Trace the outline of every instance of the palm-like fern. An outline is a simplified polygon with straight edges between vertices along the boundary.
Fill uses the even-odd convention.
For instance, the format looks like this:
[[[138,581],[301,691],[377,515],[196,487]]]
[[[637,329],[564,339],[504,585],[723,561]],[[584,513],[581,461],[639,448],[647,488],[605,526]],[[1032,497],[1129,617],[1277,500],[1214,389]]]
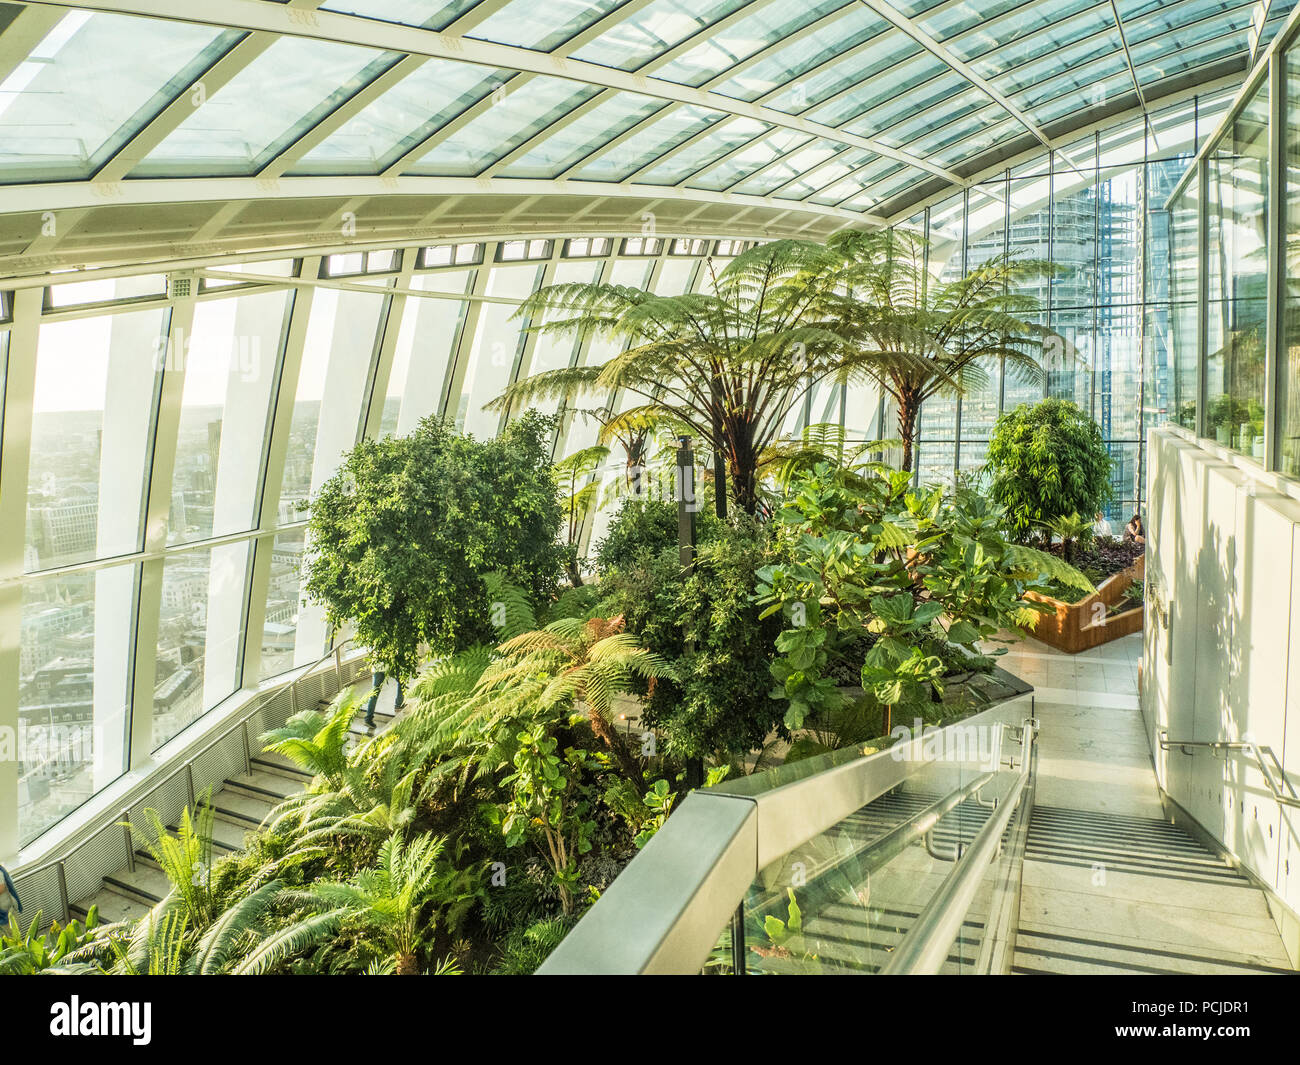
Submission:
[[[262,975],[290,957],[313,948],[334,937],[343,916],[343,911],[332,910],[313,914],[279,931],[263,940],[232,969],[233,975]]]
[[[204,801],[193,816],[187,806],[180,815],[177,834],[173,837],[155,810],[147,808],[144,812],[153,829],[154,839],[144,838],[143,845],[173,885],[171,895],[185,914],[189,927],[197,929],[206,926],[212,916],[213,900],[210,885],[210,874],[212,863],[212,830],[215,811]]]
[[[110,940],[111,948],[117,960],[110,971],[116,975],[183,975],[187,973],[189,915],[177,908],[159,916],[155,910],[139,922],[130,945],[115,937]]]
[[[500,646],[501,661],[491,676],[499,711],[531,704],[541,717],[575,710],[585,713],[594,733],[608,747],[630,779],[640,782],[640,768],[613,727],[613,699],[627,691],[633,678],[651,679],[671,676],[671,668],[663,658],[641,647],[635,636],[624,632],[622,616],[611,619],[562,618],[536,631],[519,636]]]
[[[551,397],[575,406],[582,397],[608,397],[624,392],[637,398],[645,414],[672,420],[700,439],[726,467],[737,504],[752,514],[758,505],[757,458],[779,432],[787,411],[806,390],[835,370],[844,347],[839,301],[835,296],[844,261],[822,245],[809,241],[783,240],[756,246],[716,272],[710,260],[707,291],[671,296],[602,283],[575,283],[547,286],[530,297],[518,310],[535,331],[581,336],[600,335],[624,342],[625,349],[602,366],[564,368],[543,372],[511,386],[493,405],[506,409]],[[719,497],[719,513],[725,512],[725,497]]]
[[[334,789],[342,785],[343,774],[348,764],[348,747],[351,724],[355,717],[360,696],[351,691],[340,693],[328,715],[316,710],[302,711],[291,716],[283,727],[269,731],[261,737],[265,749],[290,759],[319,778],[318,785]]]
[[[394,834],[381,846],[377,868],[362,869],[352,881],[316,884],[312,889],[312,895],[324,902],[363,921],[383,937],[393,950],[398,975],[418,974],[418,949],[426,929],[419,920],[425,905],[434,900],[445,903],[455,901],[444,896],[452,878],[440,860],[447,841],[443,838],[424,835],[404,843],[401,834]]]
[[[987,383],[987,366],[1000,363],[1013,376],[1037,381],[1043,373],[1037,356],[1048,330],[1032,321],[1040,302],[1019,288],[1054,273],[1052,264],[1005,255],[992,257],[962,277],[946,282],[928,269],[925,240],[902,230],[846,230],[830,238],[827,248],[846,263],[841,278],[849,293],[842,303],[843,321],[856,349],[843,365],[847,376],[865,376],[878,382],[896,401],[902,447],[902,469],[911,470],[917,417],[922,403],[932,395],[981,387]]]
[[[270,882],[251,892],[228,909],[211,925],[200,940],[190,963],[190,971],[202,975],[218,974],[235,954],[241,940],[262,932],[264,919],[272,909],[283,886],[279,880]]]

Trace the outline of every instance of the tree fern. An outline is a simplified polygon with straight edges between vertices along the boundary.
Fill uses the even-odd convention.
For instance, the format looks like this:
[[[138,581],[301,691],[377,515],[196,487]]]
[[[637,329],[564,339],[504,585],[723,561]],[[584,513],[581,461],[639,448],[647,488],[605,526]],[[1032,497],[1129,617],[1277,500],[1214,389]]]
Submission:
[[[212,915],[213,901],[209,881],[212,862],[212,832],[214,812],[210,804],[203,802],[193,817],[188,807],[181,811],[176,835],[172,836],[155,809],[146,809],[144,813],[153,830],[154,838],[143,837],[142,844],[172,884],[172,893],[183,908],[192,929],[205,927]]]
[[[316,947],[335,936],[344,913],[339,909],[313,914],[273,934],[258,944],[256,948],[236,965],[232,971],[234,975],[262,975],[294,955],[303,953]]]
[[[202,976],[218,973],[230,959],[239,939],[251,932],[260,932],[263,919],[273,907],[283,885],[280,880],[274,880],[253,891],[228,909],[213,923],[200,940],[192,962],[193,970]]]

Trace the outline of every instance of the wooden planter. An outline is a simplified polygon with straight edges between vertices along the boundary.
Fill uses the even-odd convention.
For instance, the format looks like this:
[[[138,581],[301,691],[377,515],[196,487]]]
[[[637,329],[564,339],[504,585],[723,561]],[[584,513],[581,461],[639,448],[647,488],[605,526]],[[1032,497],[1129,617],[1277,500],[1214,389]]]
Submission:
[[[1123,599],[1126,591],[1133,581],[1144,576],[1145,554],[1138,556],[1130,566],[1106,579],[1094,593],[1077,603],[1065,603],[1034,591],[1025,592],[1024,598],[1049,605],[1055,612],[1040,614],[1031,633],[1036,639],[1071,654],[1100,645],[1141,630],[1144,610],[1141,606],[1109,616],[1108,611]]]

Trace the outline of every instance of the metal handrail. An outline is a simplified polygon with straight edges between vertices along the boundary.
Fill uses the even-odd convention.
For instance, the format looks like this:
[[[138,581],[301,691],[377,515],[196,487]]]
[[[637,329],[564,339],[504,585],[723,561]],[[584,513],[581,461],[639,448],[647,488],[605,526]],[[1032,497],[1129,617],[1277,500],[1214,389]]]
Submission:
[[[936,973],[946,960],[974,899],[983,883],[985,873],[1000,852],[1003,836],[1029,784],[1033,765],[1032,750],[1037,732],[1037,723],[1030,718],[1024,723],[1021,767],[1014,783],[994,814],[987,820],[960,859],[954,871],[943,883],[929,901],[881,971],[881,975]]]
[[[1157,732],[1160,749],[1167,750],[1176,747],[1182,749],[1184,754],[1190,754],[1189,748],[1246,752],[1252,755],[1275,801],[1282,805],[1300,808],[1300,798],[1275,753],[1270,746],[1257,744],[1250,740],[1228,741],[1169,740],[1166,728]]]
[[[995,730],[992,748],[978,757],[999,766],[1011,716],[1032,722],[1033,697],[1022,696],[943,729],[926,733],[865,757],[851,749],[692,792],[538,970],[539,975],[695,973],[706,963],[723,929],[732,921],[761,871],[786,858],[857,811],[926,770],[946,766],[963,776],[975,758],[950,759],[941,752],[986,728]],[[989,782],[983,777],[953,785],[951,791],[975,790]],[[914,827],[924,829],[934,806],[914,818]],[[917,838],[910,829],[899,832],[894,841]],[[733,940],[733,955],[743,955]]]
[[[304,667],[298,667],[282,680],[255,696],[256,704],[247,710],[229,727],[207,741],[181,764],[157,780],[136,800],[135,805],[146,801],[182,772],[188,775],[187,790],[190,806],[195,802],[192,774],[195,763],[236,731],[244,730],[245,772],[251,772],[251,747],[247,731],[248,723],[286,689],[292,689],[332,657],[335,661],[338,687],[342,691],[342,649],[355,642],[354,637],[346,637],[317,659]],[[56,874],[64,924],[70,919],[70,900],[67,893],[66,863],[96,836],[92,832],[64,855],[28,869],[13,869],[14,880],[29,880],[52,870]],[[134,868],[134,847],[131,836],[130,808],[119,814],[125,832],[129,867]]]

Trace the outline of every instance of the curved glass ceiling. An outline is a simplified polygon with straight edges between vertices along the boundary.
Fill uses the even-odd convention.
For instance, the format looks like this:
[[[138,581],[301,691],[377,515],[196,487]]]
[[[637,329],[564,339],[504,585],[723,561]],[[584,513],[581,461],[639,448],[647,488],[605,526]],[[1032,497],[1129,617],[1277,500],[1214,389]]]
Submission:
[[[208,179],[256,179],[259,186],[288,178],[305,199],[327,178],[355,178],[358,195],[379,195],[363,179],[491,179],[476,191],[538,195],[538,181],[575,196],[627,195],[628,188],[673,189],[675,197],[749,208],[766,199],[784,217],[818,215],[809,224],[896,221],[919,204],[980,180],[1048,145],[1059,149],[1092,130],[1237,82],[1295,5],[1229,0],[807,0],[449,0],[214,0],[176,7],[178,18],[161,18],[149,0],[83,0],[82,4],[0,3],[0,184],[86,183],[88,189],[162,178],[159,202],[220,201],[227,197]],[[1265,16],[1258,40],[1250,28],[1257,13]],[[231,200],[260,198],[244,187]]]

